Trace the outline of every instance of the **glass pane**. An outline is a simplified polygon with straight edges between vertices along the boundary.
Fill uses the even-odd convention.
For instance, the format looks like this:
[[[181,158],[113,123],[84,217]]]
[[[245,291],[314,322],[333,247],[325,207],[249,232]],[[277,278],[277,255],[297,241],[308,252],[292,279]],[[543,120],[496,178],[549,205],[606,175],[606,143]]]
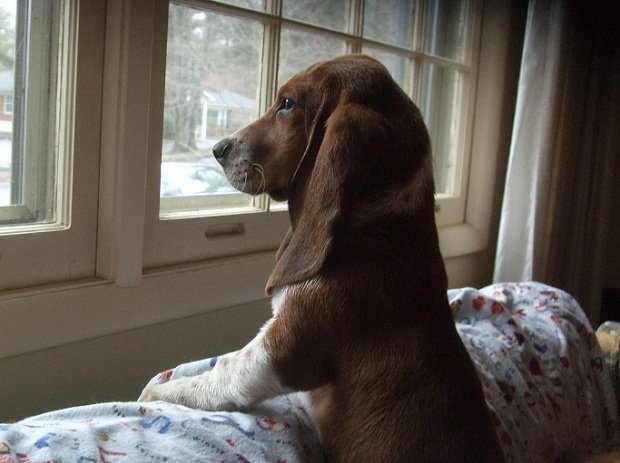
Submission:
[[[462,111],[465,109],[463,103],[463,75],[459,71],[429,63],[425,63],[422,70],[423,74],[423,89],[421,98],[420,107],[431,136],[434,158],[435,187],[438,194],[452,194],[457,192],[456,180],[459,169],[459,162],[462,156],[461,129],[460,122],[464,119]]]
[[[65,159],[64,140],[56,125],[60,111],[64,111],[64,102],[56,100],[57,86],[66,84],[66,69],[59,69],[59,49],[60,37],[56,25],[60,14],[61,2],[44,0],[1,0],[0,5],[0,232],[11,233],[9,229],[2,230],[3,225],[59,223],[67,218],[57,216],[59,202],[69,198],[58,193],[59,189],[66,192],[65,186],[56,184],[56,174]]]
[[[16,25],[16,0],[0,2],[0,206],[7,206],[16,203],[11,192],[12,179],[14,175],[12,163],[12,149],[14,82]]]
[[[415,4],[415,0],[367,0],[364,5],[364,37],[391,44],[406,47],[412,47]]]
[[[0,207],[13,204],[11,192],[12,176],[13,176],[12,165],[12,142],[11,138],[12,128],[12,121],[7,118],[0,118]],[[12,81],[7,85],[11,72],[6,70],[0,72],[0,99],[7,99],[7,91],[12,93],[13,87]],[[0,114],[3,116],[7,115],[4,101],[0,108]]]
[[[324,36],[309,33],[299,30],[287,28],[283,28],[281,32],[280,57],[278,79],[278,85],[281,85],[289,79],[295,74],[316,62],[345,53],[347,44],[343,41]]]
[[[214,159],[211,149],[216,142],[246,125],[257,117],[263,30],[261,23],[170,3],[167,54],[160,196],[168,197],[202,196],[204,201],[199,206],[195,197],[185,203],[161,201],[162,212],[241,206],[248,206],[250,198],[238,192],[228,182],[218,162]]]
[[[437,0],[429,3],[425,19],[426,23],[425,27],[424,52],[459,61],[463,60],[467,26],[467,21],[468,1],[464,0]]]
[[[347,4],[346,0],[332,0],[328,1],[320,0],[283,0],[283,16],[313,24],[341,31],[345,31],[347,26]]]
[[[265,11],[265,0],[219,0],[223,3],[234,5],[251,9]]]
[[[363,46],[363,53],[365,53],[380,61],[387,68],[394,79],[403,89],[409,76],[409,70],[407,64],[407,59],[399,55],[385,51],[376,47],[368,46]]]

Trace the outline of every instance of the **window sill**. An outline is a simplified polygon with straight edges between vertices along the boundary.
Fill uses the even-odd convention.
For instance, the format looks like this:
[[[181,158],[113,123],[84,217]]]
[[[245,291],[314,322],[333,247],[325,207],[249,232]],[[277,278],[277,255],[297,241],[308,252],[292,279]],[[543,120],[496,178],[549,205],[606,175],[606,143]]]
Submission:
[[[137,286],[121,287],[111,280],[93,279],[5,292],[0,295],[0,314],[2,318],[2,335],[0,339],[0,358],[6,358],[55,346],[129,330],[263,299],[266,279],[274,263],[275,251],[160,269],[146,272]]]
[[[443,227],[440,227],[438,231],[441,251],[444,259],[454,258],[476,253],[484,250],[487,245],[487,241],[479,229],[474,225],[467,223]]]
[[[275,250],[241,256],[182,265],[146,271],[138,285],[130,287],[120,287],[112,280],[92,279],[5,292],[0,295],[0,312],[2,316],[3,334],[0,338],[0,359],[65,344],[226,308],[263,299],[265,282],[274,264]],[[440,228],[439,235],[443,252],[446,259],[481,251],[485,245],[482,235],[470,224]]]

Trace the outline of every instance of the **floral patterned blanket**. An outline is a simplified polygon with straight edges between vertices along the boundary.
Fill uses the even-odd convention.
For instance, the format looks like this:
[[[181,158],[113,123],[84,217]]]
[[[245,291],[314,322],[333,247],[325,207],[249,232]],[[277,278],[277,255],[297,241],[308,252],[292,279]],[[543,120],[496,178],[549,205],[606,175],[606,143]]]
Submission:
[[[449,291],[448,296],[455,315],[457,329],[479,372],[488,405],[508,463],[556,461],[567,450],[586,452],[599,452],[619,446],[618,417],[615,393],[599,346],[591,326],[582,309],[572,296],[560,290],[537,283],[510,283],[490,286],[480,290],[466,289]]]
[[[500,284],[477,290],[469,288],[449,291],[448,295],[455,315],[457,329],[479,371],[489,409],[508,462],[552,463],[567,449],[600,451],[617,446],[619,442],[616,400],[609,376],[590,324],[576,301],[569,295],[557,289],[537,283]],[[320,446],[303,394],[291,394],[262,403],[248,413],[206,412],[164,403],[115,403],[97,404],[50,412],[10,424],[0,424],[0,463],[207,462],[259,462],[282,463],[322,461]],[[213,368],[217,358],[182,365],[154,377],[149,384],[166,381],[175,377],[194,374]]]

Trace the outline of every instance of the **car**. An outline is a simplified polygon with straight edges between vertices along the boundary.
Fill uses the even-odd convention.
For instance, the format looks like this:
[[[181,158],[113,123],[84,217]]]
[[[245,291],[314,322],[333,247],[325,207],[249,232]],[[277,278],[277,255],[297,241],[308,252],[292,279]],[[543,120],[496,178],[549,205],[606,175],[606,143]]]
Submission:
[[[212,156],[196,161],[187,162],[179,161],[162,161],[161,168],[160,196],[190,196],[206,194],[220,194],[237,193],[236,189],[230,185],[222,169]]]

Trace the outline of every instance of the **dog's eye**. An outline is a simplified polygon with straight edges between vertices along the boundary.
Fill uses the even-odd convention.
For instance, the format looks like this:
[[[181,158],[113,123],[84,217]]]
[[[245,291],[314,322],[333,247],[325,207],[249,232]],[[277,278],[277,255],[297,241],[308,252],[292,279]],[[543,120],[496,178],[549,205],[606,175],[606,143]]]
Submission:
[[[276,110],[276,114],[289,111],[295,106],[295,102],[291,99],[287,97],[285,97],[277,108]]]

